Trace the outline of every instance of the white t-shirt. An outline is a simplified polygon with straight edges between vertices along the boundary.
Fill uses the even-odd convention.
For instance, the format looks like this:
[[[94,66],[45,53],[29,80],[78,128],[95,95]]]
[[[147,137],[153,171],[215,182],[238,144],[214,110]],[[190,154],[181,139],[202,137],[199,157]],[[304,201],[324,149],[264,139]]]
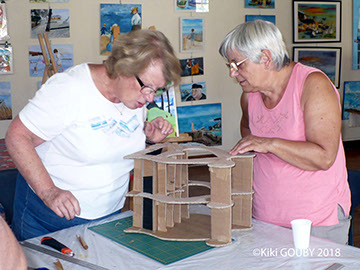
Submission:
[[[20,119],[27,128],[46,142],[38,146],[36,150],[56,186],[62,189],[71,191],[80,203],[81,211],[80,217],[90,219],[102,217],[122,208],[125,200],[124,195],[128,190],[129,172],[133,167],[133,161],[122,157],[145,148],[144,122],[146,118],[146,107],[132,110],[120,103],[116,104],[111,102],[102,95],[96,87],[93,81],[87,64],[81,64],[61,73],[54,75],[47,81],[19,114]]]

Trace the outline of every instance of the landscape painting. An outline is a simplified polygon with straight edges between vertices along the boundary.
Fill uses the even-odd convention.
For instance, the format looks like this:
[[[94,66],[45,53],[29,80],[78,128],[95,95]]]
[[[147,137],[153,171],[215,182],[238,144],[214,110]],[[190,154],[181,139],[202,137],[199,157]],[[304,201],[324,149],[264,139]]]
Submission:
[[[274,15],[245,15],[245,20],[246,22],[250,21],[261,20],[272,22],[274,24],[276,24],[276,16]]]
[[[73,45],[69,44],[53,44],[51,45],[58,72],[61,72],[73,66]],[[29,45],[29,72],[31,77],[42,77],[45,69],[45,65],[42,52],[40,45]],[[49,56],[48,57],[50,60]]]
[[[11,96],[10,89],[11,91],[11,86],[10,82],[5,81],[1,81],[3,82],[0,82],[0,120],[11,120],[12,118],[12,113]]]
[[[140,4],[100,4],[100,55],[107,55],[111,52],[114,41],[118,38],[120,34],[124,34],[137,29],[141,29],[142,25],[142,9]]]
[[[65,38],[70,37],[70,22],[69,9],[54,9],[48,8],[50,9],[31,9],[31,38],[38,38],[38,34],[42,34],[46,32],[49,38]]]
[[[352,23],[353,21],[352,30],[353,34],[352,35],[352,69],[356,70],[360,68],[360,1],[353,0],[353,18]]]
[[[274,9],[275,7],[275,0],[245,0],[245,8],[263,8]]]
[[[342,120],[348,120],[349,118],[349,110],[355,110],[359,111],[360,109],[360,81],[345,81],[344,84],[343,108]]]
[[[188,133],[192,138],[192,142],[196,142],[208,146],[222,145],[222,124],[221,103],[215,103],[213,104],[196,105],[188,106],[183,106],[177,107],[179,130],[180,133]]]
[[[204,50],[204,25],[203,18],[180,18],[180,51],[183,52],[195,52]]]
[[[301,1],[293,0],[293,43],[302,42],[341,42],[341,1]]]
[[[175,11],[178,12],[209,12],[209,0],[174,0],[175,2]]]

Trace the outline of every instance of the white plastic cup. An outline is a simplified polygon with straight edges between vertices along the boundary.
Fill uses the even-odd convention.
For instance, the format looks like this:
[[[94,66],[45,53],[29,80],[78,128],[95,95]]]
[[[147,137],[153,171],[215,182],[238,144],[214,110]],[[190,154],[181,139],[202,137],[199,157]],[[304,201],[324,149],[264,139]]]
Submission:
[[[292,221],[291,220],[291,224],[293,233],[293,238],[294,244],[296,249],[305,249],[309,248],[310,238],[311,227],[312,221],[307,219],[297,219]]]

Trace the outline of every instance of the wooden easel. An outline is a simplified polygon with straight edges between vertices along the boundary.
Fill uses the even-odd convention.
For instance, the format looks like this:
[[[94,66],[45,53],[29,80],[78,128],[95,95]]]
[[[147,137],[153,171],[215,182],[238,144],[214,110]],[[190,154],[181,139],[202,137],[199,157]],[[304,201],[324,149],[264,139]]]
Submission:
[[[51,46],[46,32],[45,34],[44,32],[43,36],[40,34],[38,34],[38,37],[42,53],[44,59],[45,67],[42,79],[42,83],[43,85],[46,81],[48,77],[49,78],[53,75],[58,72],[54,56],[52,52]],[[50,57],[50,62],[47,53]],[[44,45],[44,41],[45,39],[45,43]],[[46,47],[45,46],[46,43]]]

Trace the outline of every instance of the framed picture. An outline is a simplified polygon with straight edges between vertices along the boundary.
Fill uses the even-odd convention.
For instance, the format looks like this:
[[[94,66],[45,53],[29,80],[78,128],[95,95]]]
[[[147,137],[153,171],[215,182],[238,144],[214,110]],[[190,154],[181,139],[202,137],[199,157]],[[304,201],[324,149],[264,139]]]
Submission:
[[[344,84],[343,107],[342,118],[344,120],[348,120],[350,115],[349,111],[354,110],[359,110],[360,108],[360,81],[345,81]]]
[[[254,21],[260,19],[266,21],[273,22],[271,23],[276,24],[276,19],[275,15],[245,15],[245,20],[246,22],[250,21]]]
[[[293,43],[305,43],[312,42],[316,43],[321,42],[341,42],[341,8],[342,4],[341,1],[314,1],[304,0],[306,1],[293,0]]]
[[[209,12],[209,0],[174,0],[175,4],[175,11],[178,12]]]
[[[203,51],[204,49],[204,25],[203,18],[196,18],[190,17],[188,18],[180,18],[180,52],[194,52]]]
[[[0,75],[7,74],[13,74],[13,53],[12,46],[8,45],[4,47],[0,47]]]
[[[188,133],[192,138],[192,142],[197,142],[209,146],[222,145],[222,124],[221,103],[216,103],[212,104],[195,105],[187,106],[183,106],[177,107],[179,127],[179,133]]]
[[[293,57],[295,62],[299,62],[303,64],[317,68],[323,71],[330,79],[337,88],[339,88],[340,81],[340,77],[341,59],[342,51],[341,47],[293,47]]]
[[[31,9],[31,38],[38,38],[38,34],[42,34],[45,32],[47,33],[49,38],[65,38],[70,37],[70,16],[69,9],[54,9],[51,8],[47,9]]]
[[[180,59],[181,69],[182,67],[182,72],[181,77],[191,76],[204,75],[204,70],[203,57],[196,57],[198,58],[194,58]]]
[[[205,82],[197,82],[195,83],[181,84],[180,87],[181,97],[181,102],[190,101],[205,100],[206,98],[206,86]]]
[[[11,93],[11,83],[8,81],[1,81],[0,84],[0,120],[11,120],[12,118],[12,112]]]
[[[359,13],[360,9],[360,1],[356,0],[353,0],[353,23],[352,30],[353,28],[352,45],[353,50],[352,53],[352,69],[357,70],[355,69],[360,69],[360,17]]]
[[[275,0],[245,0],[245,8],[261,8],[274,9],[275,7]]]

